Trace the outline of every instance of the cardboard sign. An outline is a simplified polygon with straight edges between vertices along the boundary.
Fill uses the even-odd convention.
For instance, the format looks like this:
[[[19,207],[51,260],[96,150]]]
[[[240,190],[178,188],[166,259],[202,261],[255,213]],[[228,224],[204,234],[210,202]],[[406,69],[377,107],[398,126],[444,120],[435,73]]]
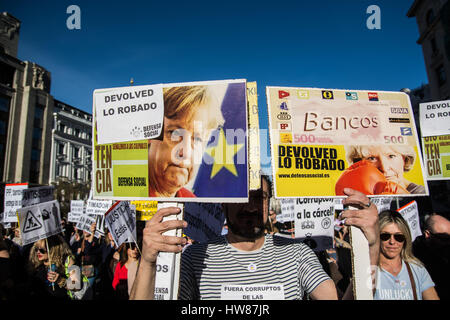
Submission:
[[[419,104],[420,126],[422,137],[426,137],[444,135],[450,135],[450,100],[446,100],[444,101],[438,101],[422,103]]]
[[[71,210],[68,214],[68,222],[72,222],[76,223],[79,221],[80,215],[81,217],[84,213],[85,209],[84,201],[82,200],[71,200],[71,204],[70,206]]]
[[[428,180],[450,180],[450,135],[442,135],[440,136],[434,136],[426,137],[422,138],[423,153],[425,166],[426,167],[427,177]]]
[[[186,203],[184,207],[184,220],[188,223],[188,227],[183,231],[186,235],[198,242],[203,243],[216,237],[221,235],[221,234],[225,219],[221,204],[205,203]]]
[[[416,237],[421,236],[422,234],[420,227],[420,223],[418,207],[416,200],[411,202],[402,207],[397,210],[403,217],[407,222],[411,233],[412,241],[414,241]]]
[[[4,223],[17,222],[17,217],[16,210],[22,207],[22,190],[27,189],[29,183],[21,183],[17,184],[5,184],[4,207],[4,213],[2,222]]]
[[[94,113],[96,117],[97,135],[97,140],[99,144],[103,144],[148,139],[153,139],[159,137],[162,131],[164,117],[163,94],[161,85],[149,85],[145,86],[134,86],[118,88],[100,89],[94,91]]]
[[[104,215],[109,209],[112,205],[112,201],[110,200],[88,200],[86,206],[86,214],[91,215],[97,215],[104,216]]]
[[[256,82],[247,82],[247,93],[248,105],[249,125],[248,135],[249,145],[249,178],[250,190],[256,190],[260,188],[261,180],[261,164],[260,157],[259,116],[258,107],[257,84]]]
[[[131,201],[130,204],[135,205],[136,211],[136,220],[139,221],[146,221],[150,220],[157,211],[158,203],[157,201]]]
[[[91,226],[95,221],[96,223],[96,215],[88,214],[87,215],[86,210],[84,210],[83,214],[78,217],[78,221],[76,225],[77,229],[85,231],[91,234],[90,228],[91,230]]]
[[[60,207],[58,201],[54,200],[55,201],[46,202],[18,209],[17,213],[23,245],[33,243],[39,240],[44,239],[62,232],[60,213]]]
[[[135,219],[132,215],[132,212],[128,201],[118,201],[106,212],[105,217],[105,224],[108,228],[112,235],[115,243],[119,246],[123,243],[127,241],[129,237],[133,238],[133,232],[136,228]]]
[[[248,126],[247,115],[246,80],[213,81],[167,84],[162,85],[162,97],[164,101],[164,121],[160,136],[146,136],[144,131],[157,125],[142,125],[141,121],[150,121],[151,117],[143,116],[143,112],[132,112],[127,114],[128,120],[123,119],[116,124],[109,115],[100,120],[98,109],[94,115],[93,135],[94,139],[93,154],[93,198],[115,200],[141,200],[199,202],[246,202],[248,198],[249,183],[247,130]],[[109,143],[98,139],[107,131],[119,131],[123,126],[128,131],[143,131],[144,136],[136,135],[131,142],[125,138]],[[96,91],[95,96],[99,100],[118,95],[118,93]],[[123,94],[137,91],[138,87],[121,88]],[[104,121],[102,126],[98,121]]]
[[[180,263],[181,253],[176,253],[160,252],[156,262],[157,266],[155,282],[155,290],[154,294],[155,300],[176,300],[178,296],[180,269]],[[182,211],[177,215],[165,217],[163,221],[175,220],[179,220],[183,218],[183,205],[179,203],[167,203],[158,203],[158,210],[163,208],[172,207],[179,207]],[[170,230],[162,234],[164,235],[181,237],[181,228],[176,230]]]
[[[25,207],[33,205],[40,203],[52,201],[54,198],[53,194],[54,192],[54,186],[43,186],[39,187],[36,187],[22,190],[22,207]]]
[[[373,92],[358,90],[345,90],[305,88],[267,87],[267,97],[275,197],[279,198],[304,197],[342,197],[344,188],[349,187],[360,191],[370,196],[382,194],[387,197],[400,196],[426,196],[428,192],[413,114],[409,98],[405,93],[381,91]],[[388,158],[394,174],[386,169]]]

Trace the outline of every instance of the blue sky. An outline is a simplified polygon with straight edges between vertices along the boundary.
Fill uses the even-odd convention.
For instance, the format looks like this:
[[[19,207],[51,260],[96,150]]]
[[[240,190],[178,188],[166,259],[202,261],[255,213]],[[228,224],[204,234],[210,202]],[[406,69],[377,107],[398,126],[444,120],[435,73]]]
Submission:
[[[93,89],[128,85],[132,76],[136,85],[177,82],[244,78],[250,81],[257,81],[258,87],[261,126],[267,128],[265,85],[399,91],[403,87],[415,88],[428,82],[421,47],[415,43],[419,36],[415,18],[407,18],[406,13],[414,0],[378,1],[353,0],[293,1],[248,1],[244,0],[210,1],[99,1],[65,0],[51,1],[16,0],[1,2],[0,11],[7,11],[22,21],[18,58],[35,62],[50,71],[52,75],[51,93],[55,98],[91,113]],[[70,30],[66,27],[67,7],[74,4],[81,8],[81,30]],[[366,8],[371,5],[378,5],[381,10],[381,30],[368,30]]]

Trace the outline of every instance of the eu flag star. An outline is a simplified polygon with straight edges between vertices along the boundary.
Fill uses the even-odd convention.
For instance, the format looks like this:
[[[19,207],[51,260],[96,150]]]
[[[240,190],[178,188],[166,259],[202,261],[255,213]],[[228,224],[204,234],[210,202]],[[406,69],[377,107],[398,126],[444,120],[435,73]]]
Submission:
[[[213,146],[206,149],[206,153],[213,158],[214,162],[212,167],[211,174],[210,178],[212,179],[223,167],[230,172],[235,176],[238,176],[234,160],[236,154],[245,144],[228,144],[223,128],[221,128],[220,131],[217,145]]]

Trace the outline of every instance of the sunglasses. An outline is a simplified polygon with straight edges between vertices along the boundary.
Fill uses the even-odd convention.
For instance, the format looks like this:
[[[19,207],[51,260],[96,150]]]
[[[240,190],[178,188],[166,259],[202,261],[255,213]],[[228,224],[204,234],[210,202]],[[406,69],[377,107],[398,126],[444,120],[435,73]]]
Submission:
[[[47,250],[42,248],[37,248],[37,252],[41,253],[42,254],[46,254],[47,252]]]
[[[405,241],[406,239],[404,235],[402,234],[394,234],[386,233],[382,233],[380,234],[380,238],[382,241],[386,241],[392,238],[390,237],[393,236],[396,241],[401,243]]]

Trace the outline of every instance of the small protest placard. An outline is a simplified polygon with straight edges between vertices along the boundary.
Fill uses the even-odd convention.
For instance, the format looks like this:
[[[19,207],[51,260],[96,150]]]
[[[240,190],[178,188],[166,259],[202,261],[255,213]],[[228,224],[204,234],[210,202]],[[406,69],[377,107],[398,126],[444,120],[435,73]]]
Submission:
[[[423,103],[419,103],[419,114],[421,134],[423,138],[424,137],[444,135],[450,134],[450,100],[446,100],[442,101],[435,101]]]
[[[17,184],[5,184],[4,209],[4,216],[2,221],[5,223],[17,222],[17,217],[16,213],[17,209],[22,208],[22,191],[28,187],[28,183],[21,183]]]
[[[333,247],[334,229],[334,199],[324,198],[300,198],[295,201],[294,209],[295,215],[295,237],[297,238],[304,239],[313,250],[320,251],[331,248]]]
[[[413,201],[409,203],[402,207],[397,210],[403,217],[407,222],[411,233],[412,241],[414,241],[416,237],[422,235],[421,229],[420,228],[420,224],[418,206],[416,201]]]
[[[42,186],[40,187],[36,187],[22,190],[22,207],[25,207],[37,204],[54,200],[54,195],[53,197],[54,190],[54,186]]]
[[[60,213],[60,207],[57,200],[53,200],[53,201],[41,203],[34,205],[18,209],[17,213],[23,244],[26,245],[62,232]]]
[[[86,206],[86,214],[91,215],[99,215],[104,216],[104,215],[109,209],[112,205],[112,200],[88,200]]]
[[[133,233],[135,230],[136,226],[134,217],[128,201],[118,201],[106,212],[105,217],[105,224],[111,233],[113,237],[115,243],[119,246],[130,238],[134,237]]]
[[[94,110],[96,115],[97,131],[97,142],[100,144],[105,144],[146,139],[151,139],[159,137],[162,131],[164,116],[163,93],[161,85],[148,85],[144,86],[136,86],[94,90]]]
[[[85,207],[84,205],[84,201],[82,200],[71,200],[71,204],[70,206],[71,210],[68,214],[68,222],[78,223],[80,216],[84,214]]]

